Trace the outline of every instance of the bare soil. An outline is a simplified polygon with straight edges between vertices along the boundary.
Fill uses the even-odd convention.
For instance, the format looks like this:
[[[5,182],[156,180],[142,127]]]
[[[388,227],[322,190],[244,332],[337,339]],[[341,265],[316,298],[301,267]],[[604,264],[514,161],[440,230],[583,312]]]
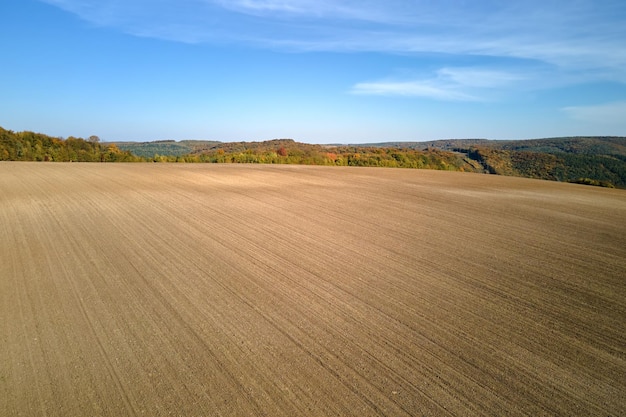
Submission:
[[[418,170],[252,165],[2,163],[0,172],[0,416],[117,416],[121,415],[182,416],[442,416],[499,415],[626,416],[626,191],[489,175]]]

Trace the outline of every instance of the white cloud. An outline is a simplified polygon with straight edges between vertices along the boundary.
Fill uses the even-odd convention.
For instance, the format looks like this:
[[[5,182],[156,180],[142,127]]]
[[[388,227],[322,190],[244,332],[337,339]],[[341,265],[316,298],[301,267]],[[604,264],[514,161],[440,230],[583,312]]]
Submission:
[[[310,2],[301,0],[218,0],[215,2],[224,8],[243,13],[256,14],[268,12],[271,13],[280,12],[294,14],[301,14],[310,12],[311,6]]]
[[[575,106],[561,108],[570,118],[581,121],[601,125],[626,125],[626,101],[618,101],[620,102],[615,102],[586,106]]]
[[[478,99],[459,91],[455,91],[455,88],[450,86],[438,86],[429,81],[380,81],[378,82],[371,82],[359,83],[354,86],[351,91],[354,94],[396,96],[404,96],[423,97],[449,101],[472,101]]]
[[[443,0],[271,0],[104,0],[40,0],[59,7],[97,25],[113,27],[130,34],[194,43],[206,42],[213,43],[236,42],[263,48],[309,51],[366,51],[388,53],[418,53],[463,56],[487,56],[537,61],[558,68],[562,71],[579,73],[587,81],[608,80],[626,83],[626,24],[626,3],[622,0],[581,0],[573,1],[551,0],[526,0],[522,2]],[[467,84],[473,75],[466,71],[461,74],[447,73],[448,78],[465,77],[460,83]],[[482,74],[475,74],[476,79],[485,80]],[[500,79],[505,84],[516,80]]]
[[[524,80],[527,76],[511,72],[501,71],[480,68],[463,67],[459,68],[442,68],[437,73],[440,78],[450,79],[448,80],[462,86],[488,88],[500,87]]]
[[[481,68],[461,67],[446,67],[438,70],[433,77],[429,78],[406,80],[386,80],[358,83],[352,87],[351,93],[366,95],[409,96],[423,97],[451,101],[489,101],[495,90],[505,87],[510,87],[517,83],[524,81],[526,77],[514,72]]]
[[[326,0],[213,0],[214,3],[226,9],[245,14],[258,15],[268,18],[286,17],[311,19],[316,18],[348,20],[359,20],[382,23],[392,20],[397,21],[400,16],[396,15],[394,0],[384,2],[376,0]]]

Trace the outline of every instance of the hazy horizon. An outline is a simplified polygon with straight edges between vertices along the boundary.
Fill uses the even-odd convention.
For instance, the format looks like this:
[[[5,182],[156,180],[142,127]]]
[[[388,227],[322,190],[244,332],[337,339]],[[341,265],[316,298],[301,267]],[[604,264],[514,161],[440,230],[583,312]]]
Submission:
[[[299,143],[318,145],[342,146],[345,145],[374,145],[390,143],[424,143],[444,141],[496,141],[520,141],[549,140],[566,138],[589,137],[600,137],[621,138],[626,139],[624,136],[608,135],[592,135],[580,136],[573,136],[524,138],[520,139],[498,138],[493,139],[485,138],[443,138],[420,140],[393,140],[393,139],[377,141],[357,142],[308,142],[300,140],[296,138],[265,138],[234,140],[204,139],[165,139],[143,140],[103,140],[102,143],[144,143],[167,142],[218,142],[222,143],[255,142],[266,142],[278,140],[292,140]]]

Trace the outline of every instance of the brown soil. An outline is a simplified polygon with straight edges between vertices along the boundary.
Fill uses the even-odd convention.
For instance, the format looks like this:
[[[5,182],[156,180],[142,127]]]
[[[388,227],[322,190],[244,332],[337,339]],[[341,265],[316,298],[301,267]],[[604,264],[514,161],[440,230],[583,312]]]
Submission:
[[[176,415],[181,416],[346,416],[539,415],[626,416],[626,191],[488,175],[417,170],[243,165],[0,163],[0,416]]]

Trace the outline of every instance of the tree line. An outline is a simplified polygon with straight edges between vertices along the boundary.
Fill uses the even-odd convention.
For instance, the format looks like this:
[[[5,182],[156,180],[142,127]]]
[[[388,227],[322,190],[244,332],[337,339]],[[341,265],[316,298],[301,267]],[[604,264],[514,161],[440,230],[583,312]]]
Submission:
[[[73,137],[71,136],[65,139],[52,137],[44,134],[27,131],[21,132],[14,132],[0,127],[0,161],[46,161],[69,162],[130,162],[142,160],[127,151],[120,150],[115,144],[102,145],[97,135],[92,136],[87,139]]]
[[[219,148],[199,151],[195,153],[177,156],[169,155],[154,155],[152,160],[156,162],[193,162],[226,163],[291,164],[337,166],[385,167],[429,169],[477,172],[482,172],[482,168],[471,163],[464,157],[455,153],[436,150],[421,151],[408,149],[368,147],[336,146],[328,147],[320,145],[312,145],[293,142],[291,146],[274,146],[270,145],[262,146],[256,146],[245,149]]]
[[[472,147],[465,150],[469,157],[481,163],[487,172],[492,174],[533,178],[566,182],[571,182],[608,187],[626,188],[626,156],[620,155],[601,155],[577,153],[547,153],[524,151],[514,151],[481,147]]]
[[[232,163],[294,164],[348,166],[417,168],[462,171],[477,171],[477,167],[469,163],[467,159],[454,153],[437,150],[421,151],[410,149],[351,146],[327,146],[299,143],[292,140],[273,140],[262,142],[211,143],[207,148],[200,148],[190,153],[180,155],[160,154],[156,153],[150,157],[134,155],[131,151],[121,149],[115,144],[102,144],[97,136],[92,136],[86,139],[73,137],[63,139],[29,131],[15,132],[0,128],[0,160],[25,161],[90,162],[145,162]]]
[[[394,146],[341,145],[335,146],[300,143],[289,139],[278,139],[260,142],[241,142],[189,141],[178,143],[171,141],[132,143],[133,149],[154,150],[165,152],[139,156],[124,147],[130,143],[102,144],[96,135],[86,139],[73,137],[63,139],[29,131],[14,132],[0,128],[0,160],[28,161],[89,162],[145,162],[294,164],[337,166],[385,167],[447,170],[471,172],[483,172],[500,175],[516,176],[612,187],[626,188],[626,156],[622,151],[626,143],[622,138],[579,139],[531,141],[515,143],[516,149],[509,143],[505,144],[510,149],[496,143],[486,146],[481,142],[477,142],[480,146],[471,145],[467,148],[457,147],[449,151],[430,147],[419,149],[413,143],[410,147]],[[550,151],[542,152],[525,150],[540,147]],[[451,145],[460,145],[464,141],[453,141]],[[597,154],[600,150],[612,154]],[[565,146],[570,152],[560,151]]]

